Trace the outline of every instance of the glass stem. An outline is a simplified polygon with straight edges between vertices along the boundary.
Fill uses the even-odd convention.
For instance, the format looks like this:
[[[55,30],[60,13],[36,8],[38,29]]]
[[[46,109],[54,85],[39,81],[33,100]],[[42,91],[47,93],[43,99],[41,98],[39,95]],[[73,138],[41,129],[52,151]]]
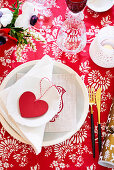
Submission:
[[[69,10],[69,18],[72,19],[70,18],[75,19],[80,20],[80,21],[84,19],[84,15],[83,11],[76,13],[74,13]]]

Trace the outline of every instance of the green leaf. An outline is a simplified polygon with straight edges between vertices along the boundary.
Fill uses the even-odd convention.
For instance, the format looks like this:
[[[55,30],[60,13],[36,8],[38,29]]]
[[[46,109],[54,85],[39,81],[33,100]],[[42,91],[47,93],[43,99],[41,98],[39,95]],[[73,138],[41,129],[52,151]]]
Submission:
[[[19,4],[19,7],[22,3],[21,1]]]
[[[24,33],[24,29],[22,28],[16,27],[12,28],[15,29],[17,31],[23,31]]]
[[[30,35],[26,35],[25,37],[32,37]]]
[[[12,10],[14,10],[16,9],[11,7]]]
[[[12,29],[12,33],[15,34],[16,32],[16,31]]]
[[[12,5],[14,8],[16,7],[12,4]]]
[[[24,38],[24,43],[27,44],[28,44],[27,40],[25,39]]]

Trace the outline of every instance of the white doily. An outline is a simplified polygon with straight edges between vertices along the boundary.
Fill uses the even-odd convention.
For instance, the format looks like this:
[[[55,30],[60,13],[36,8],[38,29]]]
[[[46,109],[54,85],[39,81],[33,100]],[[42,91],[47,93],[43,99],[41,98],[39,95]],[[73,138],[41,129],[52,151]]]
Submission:
[[[101,43],[105,40],[109,39],[113,39],[114,41],[114,27],[112,26],[107,26],[109,27],[105,27],[100,30],[98,34],[93,41],[90,46],[89,52],[90,54],[90,56],[93,61],[93,62],[102,67],[107,68],[113,68],[114,66],[114,49],[111,50],[104,47],[103,47]]]

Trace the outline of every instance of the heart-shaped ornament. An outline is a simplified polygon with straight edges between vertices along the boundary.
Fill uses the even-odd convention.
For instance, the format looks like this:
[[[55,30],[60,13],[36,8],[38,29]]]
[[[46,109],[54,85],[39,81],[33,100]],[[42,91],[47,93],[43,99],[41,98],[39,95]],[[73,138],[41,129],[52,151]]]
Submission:
[[[48,108],[48,106],[47,102],[46,102],[43,100],[36,100],[36,96],[34,95],[35,94],[29,91],[27,91],[25,92],[20,96],[19,100],[19,104],[20,112],[21,116],[25,118],[29,118],[38,117],[43,115],[47,112]]]

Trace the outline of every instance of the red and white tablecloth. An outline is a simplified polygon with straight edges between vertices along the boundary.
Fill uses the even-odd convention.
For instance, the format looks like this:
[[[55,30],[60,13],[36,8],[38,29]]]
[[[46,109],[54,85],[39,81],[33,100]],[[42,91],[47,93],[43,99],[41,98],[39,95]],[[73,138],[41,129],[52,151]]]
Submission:
[[[44,44],[39,42],[35,42],[37,48],[37,52],[30,51],[29,47],[24,51],[21,62],[17,62],[15,55],[11,55],[9,53],[4,57],[0,57],[0,82],[4,81],[3,80],[12,69],[25,62],[42,58],[46,54],[50,55],[53,58],[69,66],[79,74],[86,85],[94,86],[95,90],[101,86],[102,90],[101,109],[101,117],[102,139],[105,134],[105,126],[111,103],[114,92],[114,80],[113,82],[114,74],[114,69],[108,69],[102,68],[93,63],[89,55],[89,48],[90,44],[99,30],[103,27],[107,25],[114,25],[114,6],[106,12],[102,13],[98,13],[94,12],[87,7],[86,7],[84,12],[85,16],[85,22],[87,34],[87,44],[84,50],[80,53],[76,55],[70,55],[60,50],[57,45],[56,42],[58,32],[63,22],[67,16],[67,8],[64,0],[56,0],[55,4],[51,8],[54,18],[52,27],[43,27],[39,31],[45,38],[48,43]],[[98,155],[99,157],[98,148],[98,132],[97,111],[95,105],[94,110],[95,131],[96,155],[95,160],[92,155],[91,132],[90,111],[83,125],[80,130],[69,139],[68,140],[56,145],[42,148],[42,152],[37,156],[35,154],[32,148],[28,145],[22,143],[18,141],[8,134],[0,123],[0,170],[8,169],[8,170],[12,169],[37,170],[49,170],[53,169],[58,170],[73,170],[77,169],[88,170],[103,170],[108,168],[98,165]],[[10,7],[11,4],[15,2],[15,0],[0,0],[0,7]]]

